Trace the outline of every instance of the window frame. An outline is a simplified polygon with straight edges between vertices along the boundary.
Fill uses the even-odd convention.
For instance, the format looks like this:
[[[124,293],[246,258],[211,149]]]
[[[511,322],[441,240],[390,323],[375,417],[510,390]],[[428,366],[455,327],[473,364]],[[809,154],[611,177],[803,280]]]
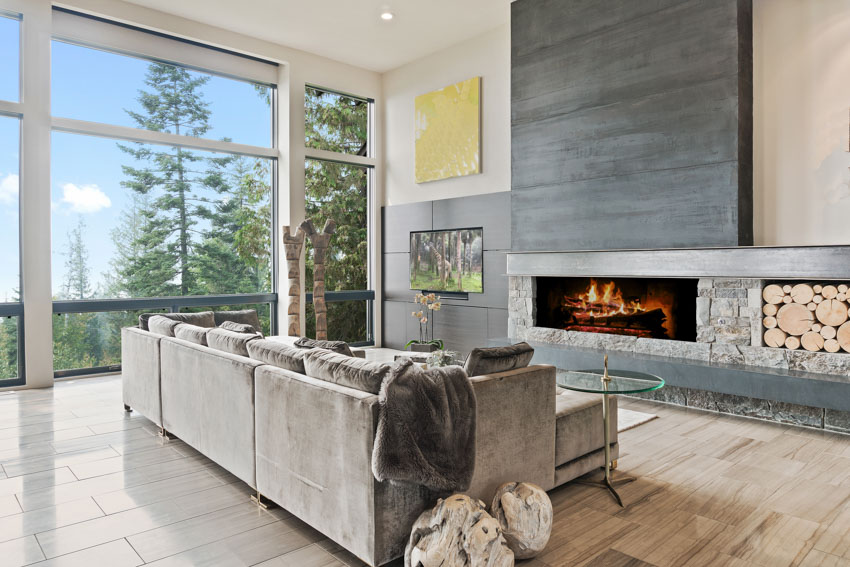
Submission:
[[[357,290],[325,291],[325,302],[358,301],[367,300],[366,341],[353,343],[353,346],[372,346],[376,345],[375,328],[375,288],[377,281],[375,259],[377,255],[376,231],[377,213],[376,175],[378,160],[375,155],[375,137],[376,133],[375,108],[375,99],[349,93],[343,90],[327,87],[314,83],[306,82],[304,89],[315,89],[366,102],[368,106],[368,116],[366,150],[365,156],[312,148],[307,145],[306,128],[302,136],[305,160],[316,160],[366,168],[367,172],[367,290]],[[313,293],[308,291],[305,295],[305,304],[313,301]],[[304,203],[307,200],[305,182]],[[306,120],[306,108],[304,110]]]
[[[24,14],[17,12],[0,8],[0,17],[5,17],[18,22],[18,52],[17,101],[0,100],[0,117],[18,120],[18,174],[19,178],[18,197],[18,284],[20,292],[20,298],[18,302],[0,302],[0,317],[17,319],[18,334],[17,339],[18,344],[17,357],[18,374],[16,378],[0,380],[0,388],[14,387],[26,384],[26,375],[24,331],[24,303],[25,299],[23,285],[23,235],[22,196],[23,160],[23,143],[22,136],[25,106],[23,98],[24,28]]]
[[[209,138],[200,138],[50,115],[50,131],[92,136],[118,141],[137,142],[266,159],[270,161],[271,255],[271,292],[263,293],[137,298],[74,300],[52,300],[53,316],[77,313],[94,313],[164,309],[174,312],[186,307],[210,307],[240,304],[270,304],[270,323],[272,334],[278,331],[279,265],[278,225],[279,182],[278,89],[278,64],[191,41],[54,6],[52,11],[53,23],[50,46],[56,41],[176,66],[238,80],[270,86],[270,103],[271,139],[268,147],[221,141]],[[53,369],[53,379],[119,372],[120,365],[73,369]]]

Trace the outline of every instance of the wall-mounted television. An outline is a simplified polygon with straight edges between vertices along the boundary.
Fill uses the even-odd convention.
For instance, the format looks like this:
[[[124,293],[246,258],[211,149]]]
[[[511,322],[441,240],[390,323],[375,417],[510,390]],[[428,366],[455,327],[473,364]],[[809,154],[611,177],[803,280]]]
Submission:
[[[475,293],[483,293],[483,229],[479,227],[433,231],[410,232],[410,289],[416,290]]]

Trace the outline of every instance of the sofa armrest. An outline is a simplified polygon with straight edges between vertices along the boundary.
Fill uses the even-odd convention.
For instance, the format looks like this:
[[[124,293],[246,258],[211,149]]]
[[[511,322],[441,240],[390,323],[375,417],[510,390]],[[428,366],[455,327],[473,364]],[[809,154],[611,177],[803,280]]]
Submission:
[[[161,340],[162,410],[164,428],[251,486],[256,488],[255,401],[255,370],[263,364],[255,360],[175,338],[166,337]]]
[[[162,336],[134,327],[130,327],[121,329],[122,378],[123,402],[139,414],[144,416],[159,426],[162,426],[161,396],[161,381],[160,348]]]
[[[477,404],[476,443],[476,461],[473,479],[468,494],[489,504],[497,488],[504,482],[516,481],[534,483],[547,490],[554,486],[555,455],[555,410],[556,368],[548,365],[535,365],[524,368],[490,375],[470,377],[475,391]]]
[[[256,372],[256,400],[257,478],[259,491],[369,564],[380,565],[402,554],[413,523],[422,510],[433,503],[433,496],[424,488],[408,483],[377,482],[372,474],[371,459],[379,412],[378,395],[309,377],[276,367],[262,366]]]

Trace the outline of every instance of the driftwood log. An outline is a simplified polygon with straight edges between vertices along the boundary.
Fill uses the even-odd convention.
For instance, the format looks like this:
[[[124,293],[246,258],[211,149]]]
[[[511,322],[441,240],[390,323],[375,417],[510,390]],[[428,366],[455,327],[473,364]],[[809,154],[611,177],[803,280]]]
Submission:
[[[833,353],[842,350],[850,354],[850,291],[848,284],[837,284],[823,283],[817,284],[799,283],[793,286],[772,284],[765,287],[762,295],[765,303],[761,309],[765,316],[761,321],[765,328],[764,341],[769,347],[796,349],[801,347],[812,352],[825,351]]]
[[[483,503],[468,496],[458,494],[438,501],[435,507],[422,513],[413,525],[410,538],[405,551],[404,567],[514,567],[514,555],[503,537],[498,521],[488,514]]]
[[[315,228],[312,221],[308,219],[300,225],[312,244],[314,252],[313,262],[314,266],[313,281],[314,279],[313,301],[316,323],[316,340],[327,340],[327,306],[325,300],[325,261],[331,238],[336,228],[334,220],[328,220],[320,233]]]
[[[552,528],[553,512],[551,501],[543,489],[534,484],[513,482],[504,484],[496,491],[491,507],[491,514],[499,523],[503,534],[516,559],[524,559],[531,558],[542,552],[549,540]]]
[[[301,336],[300,315],[301,281],[300,262],[304,244],[305,233],[301,226],[297,228],[295,234],[291,234],[290,226],[283,226],[283,241],[288,273],[288,336]]]

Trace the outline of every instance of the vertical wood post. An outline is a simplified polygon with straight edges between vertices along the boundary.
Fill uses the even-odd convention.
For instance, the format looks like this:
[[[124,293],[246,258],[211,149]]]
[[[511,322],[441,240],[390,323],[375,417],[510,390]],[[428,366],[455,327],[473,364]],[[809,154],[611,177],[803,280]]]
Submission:
[[[314,250],[314,282],[313,301],[316,320],[316,340],[327,340],[327,308],[325,300],[325,281],[324,264],[331,237],[335,231],[335,223],[332,219],[327,221],[321,233],[317,232],[311,220],[302,222],[301,227],[309,238]]]
[[[287,264],[288,282],[288,336],[300,336],[300,308],[301,286],[300,259],[303,251],[305,234],[303,228],[299,226],[293,236],[290,231],[289,225],[283,227],[283,242]]]

